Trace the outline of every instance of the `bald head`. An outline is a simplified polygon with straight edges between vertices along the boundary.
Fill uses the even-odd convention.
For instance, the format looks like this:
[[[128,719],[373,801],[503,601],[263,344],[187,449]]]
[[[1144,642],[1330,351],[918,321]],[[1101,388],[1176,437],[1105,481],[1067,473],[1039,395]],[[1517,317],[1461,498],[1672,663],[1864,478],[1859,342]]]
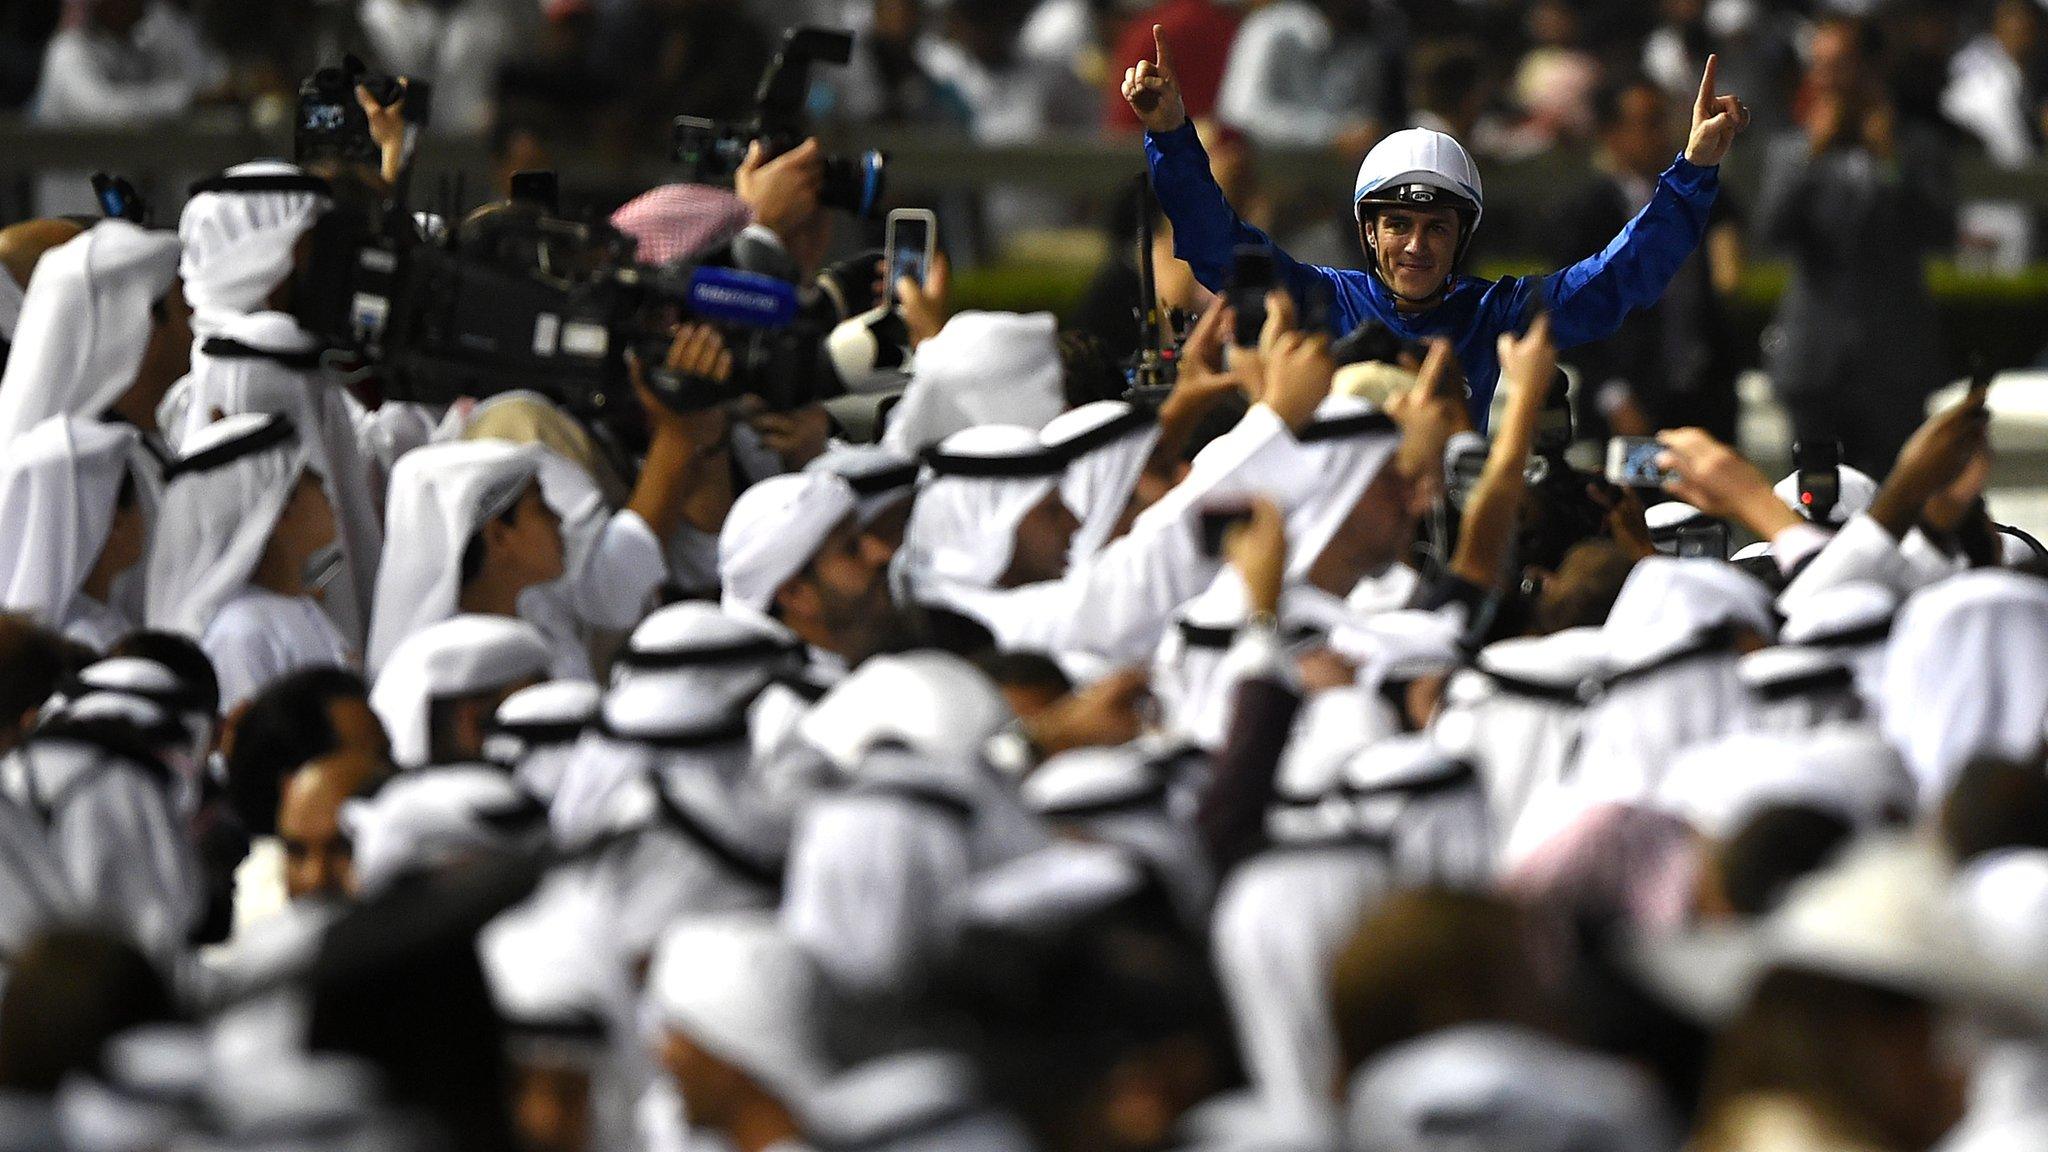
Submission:
[[[79,236],[85,229],[74,221],[58,218],[26,220],[0,230],[0,265],[17,285],[25,289],[36,265],[46,252]]]

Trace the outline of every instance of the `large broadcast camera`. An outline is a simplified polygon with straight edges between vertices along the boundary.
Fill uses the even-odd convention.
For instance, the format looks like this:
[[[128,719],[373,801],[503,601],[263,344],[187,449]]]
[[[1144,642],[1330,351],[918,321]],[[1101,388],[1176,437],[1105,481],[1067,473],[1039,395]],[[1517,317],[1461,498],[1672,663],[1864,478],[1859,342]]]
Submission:
[[[537,204],[512,201],[473,212],[445,243],[419,237],[408,214],[368,205],[340,203],[313,228],[310,259],[293,293],[293,312],[305,327],[336,347],[354,348],[379,367],[387,398],[442,404],[517,389],[538,391],[586,417],[627,416],[636,411],[625,356],[630,349],[646,367],[645,379],[662,400],[680,410],[702,409],[752,394],[774,409],[794,408],[841,391],[819,346],[838,318],[829,302],[773,276],[710,265],[649,267],[633,262],[633,242],[607,226],[559,219]],[[733,376],[723,384],[663,370],[671,326],[682,320],[708,321],[719,328],[735,358]]]
[[[690,116],[678,116],[673,123],[671,160],[683,167],[688,181],[702,183],[729,181],[744,160],[749,144],[759,140],[767,160],[798,147],[809,134],[806,109],[812,63],[848,64],[854,39],[850,33],[810,27],[788,29],[781,47],[764,72],[757,90],[753,120],[741,126]],[[883,194],[887,156],[871,149],[853,157],[826,157],[819,203],[865,218],[872,215]]]
[[[536,390],[586,418],[633,420],[638,411],[626,357],[635,353],[655,394],[678,410],[703,409],[751,395],[771,409],[789,410],[843,393],[846,380],[859,388],[889,361],[876,337],[849,351],[827,337],[863,307],[849,287],[870,279],[871,254],[835,267],[812,286],[754,270],[736,249],[733,268],[709,264],[650,266],[635,262],[633,241],[608,226],[559,217],[550,179],[539,173],[514,178],[515,199],[474,211],[438,239],[427,239],[404,207],[337,186],[336,205],[312,228],[310,258],[294,287],[292,311],[306,328],[337,348],[352,349],[377,368],[387,398],[440,404],[517,389]],[[814,28],[792,29],[762,77],[754,120],[744,130],[709,124],[708,135],[687,133],[679,119],[677,158],[693,181],[738,161],[755,138],[773,155],[802,141],[811,63],[847,61],[851,36]],[[365,150],[368,134],[353,88],[363,82],[381,99],[396,98],[399,82],[370,74],[351,56],[341,68],[325,68],[302,86],[301,152],[313,127],[315,151],[345,155]],[[730,380],[718,382],[665,370],[669,331],[685,320],[717,326],[735,362]],[[856,160],[828,159],[822,203],[865,215],[880,200],[884,158],[870,151]],[[422,86],[408,81],[404,105],[409,114]]]

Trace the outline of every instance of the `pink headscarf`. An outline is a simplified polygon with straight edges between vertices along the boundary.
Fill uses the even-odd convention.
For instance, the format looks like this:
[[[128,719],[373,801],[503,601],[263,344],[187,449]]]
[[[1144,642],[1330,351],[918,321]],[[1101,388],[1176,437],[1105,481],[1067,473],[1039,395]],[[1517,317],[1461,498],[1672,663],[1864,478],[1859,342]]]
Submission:
[[[638,242],[636,257],[643,262],[660,264],[696,256],[738,233],[752,221],[751,209],[732,192],[699,184],[673,184],[654,187],[620,207],[611,217],[611,225]]]

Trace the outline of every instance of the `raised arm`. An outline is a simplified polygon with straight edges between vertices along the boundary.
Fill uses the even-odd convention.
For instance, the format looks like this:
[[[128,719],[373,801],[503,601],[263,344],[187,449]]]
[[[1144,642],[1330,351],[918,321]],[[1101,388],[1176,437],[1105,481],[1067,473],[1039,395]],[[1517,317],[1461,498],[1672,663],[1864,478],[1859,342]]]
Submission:
[[[1693,112],[1692,129],[1686,149],[1661,176],[1650,201],[1602,251],[1543,279],[1542,292],[1553,316],[1553,338],[1559,348],[1568,348],[1610,336],[1630,312],[1654,303],[1703,238],[1719,184],[1718,166],[1736,137],[1749,122],[1749,113],[1736,97],[1716,94],[1717,57],[1709,57]],[[1517,328],[1527,320],[1526,314],[1515,317]],[[1524,299],[1524,310],[1534,302]]]
[[[1277,276],[1299,296],[1315,278],[1336,279],[1330,270],[1299,262],[1283,251],[1266,233],[1244,222],[1230,205],[1211,173],[1208,157],[1186,113],[1171,64],[1171,56],[1160,27],[1154,26],[1156,59],[1139,61],[1126,72],[1121,90],[1145,128],[1145,148],[1153,189],[1174,229],[1174,255],[1189,264],[1199,282],[1213,291],[1223,291],[1228,285],[1234,248],[1240,245],[1263,245],[1272,252]]]

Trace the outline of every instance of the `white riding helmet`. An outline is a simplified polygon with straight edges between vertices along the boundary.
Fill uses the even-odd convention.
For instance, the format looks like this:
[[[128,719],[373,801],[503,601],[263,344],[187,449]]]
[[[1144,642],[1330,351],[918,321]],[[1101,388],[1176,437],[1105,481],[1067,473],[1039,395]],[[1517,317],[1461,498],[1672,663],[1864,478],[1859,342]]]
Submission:
[[[1354,186],[1354,212],[1362,226],[1368,206],[1450,207],[1458,211],[1464,222],[1456,257],[1461,260],[1483,215],[1483,189],[1477,166],[1465,148],[1451,136],[1430,129],[1408,128],[1388,135],[1372,149],[1362,163]]]

